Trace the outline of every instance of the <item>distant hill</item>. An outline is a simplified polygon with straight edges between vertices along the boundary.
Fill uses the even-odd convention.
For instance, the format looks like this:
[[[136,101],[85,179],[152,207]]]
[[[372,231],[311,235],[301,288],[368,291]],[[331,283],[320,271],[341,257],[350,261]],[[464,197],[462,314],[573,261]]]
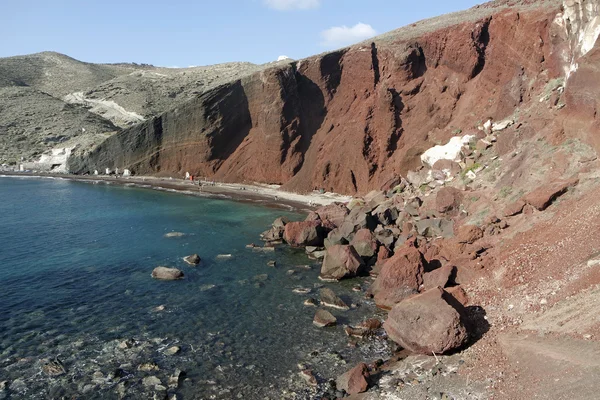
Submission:
[[[0,58],[0,163],[13,163],[22,159],[33,160],[43,152],[58,146],[74,146],[80,150],[91,148],[108,136],[179,105],[214,87],[264,68],[250,63],[231,63],[204,67],[182,68],[164,68],[143,64],[97,64],[82,62],[57,52],[43,52],[37,54]]]

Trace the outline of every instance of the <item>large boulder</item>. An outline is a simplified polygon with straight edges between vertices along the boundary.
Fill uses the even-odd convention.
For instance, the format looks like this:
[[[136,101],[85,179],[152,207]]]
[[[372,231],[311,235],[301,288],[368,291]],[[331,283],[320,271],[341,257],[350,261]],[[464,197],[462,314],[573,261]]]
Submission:
[[[443,187],[437,192],[436,199],[436,205],[437,211],[442,213],[446,213],[450,215],[456,215],[459,213],[461,204],[463,199],[463,195],[461,191],[455,188],[451,187]]]
[[[385,261],[381,267],[380,272],[371,287],[370,292],[374,297],[377,306],[384,309],[390,309],[396,304],[408,297],[417,293],[423,281],[424,261],[420,252],[415,248],[411,246],[405,246],[393,256]]]
[[[384,328],[391,339],[406,349],[416,353],[429,354],[443,354],[461,347],[468,341],[468,333],[464,323],[465,310],[462,304],[441,288],[435,288],[405,300],[394,306],[390,312],[384,324]]]
[[[544,185],[536,189],[523,197],[523,201],[541,211],[545,209],[557,198],[566,192],[570,187],[574,186],[578,183],[578,179],[570,179],[572,180],[558,181],[551,184]]]
[[[286,224],[283,236],[283,238],[291,247],[312,246],[323,246],[323,241],[322,230],[320,221],[301,221],[299,222],[291,222]]]
[[[368,389],[368,382],[369,374],[367,365],[362,362],[349,371],[340,376],[336,380],[336,389],[341,390],[347,391],[346,392],[351,395],[356,394],[364,392]]]
[[[448,284],[452,283],[456,275],[456,267],[452,265],[448,264],[429,272],[426,272],[423,276],[423,286],[425,290],[428,290],[436,287],[440,287],[444,288]]]
[[[184,276],[183,272],[178,269],[159,266],[155,268],[152,272],[151,276],[156,279],[163,280],[175,280],[182,279]]]
[[[382,225],[390,225],[394,223],[398,217],[399,211],[391,198],[378,205],[371,213]]]
[[[323,306],[335,308],[342,310],[349,310],[350,307],[329,288],[324,288],[320,290],[320,299]]]
[[[382,191],[378,191],[374,190],[365,195],[364,198],[365,203],[371,210],[378,206],[378,205],[387,200],[387,198],[386,194]]]
[[[329,232],[327,236],[324,240],[324,245],[327,249],[328,248],[334,245],[341,245],[348,244],[348,241],[341,232],[339,228],[335,228]]]
[[[356,276],[364,267],[364,262],[352,245],[335,245],[328,248],[324,259],[321,271],[320,278],[324,280],[339,280],[348,277]]]
[[[377,244],[373,236],[372,232],[368,229],[359,229],[354,236],[354,237],[350,243],[355,249],[358,254],[362,257],[368,259],[372,257],[376,254],[377,248]]]
[[[340,203],[332,203],[332,204],[318,208],[315,212],[319,217],[323,221],[329,221],[335,226],[333,227],[338,227],[342,225],[346,217],[349,213],[348,208],[344,204]]]
[[[339,229],[342,235],[348,240],[352,240],[355,232],[361,229],[368,228],[366,229],[374,230],[377,225],[375,220],[372,216],[368,207],[354,207],[346,217],[342,225]]]

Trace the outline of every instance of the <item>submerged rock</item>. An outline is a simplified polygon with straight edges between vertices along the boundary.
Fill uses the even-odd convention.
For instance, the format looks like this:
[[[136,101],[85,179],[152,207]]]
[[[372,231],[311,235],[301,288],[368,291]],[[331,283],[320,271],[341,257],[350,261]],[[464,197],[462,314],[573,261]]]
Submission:
[[[163,280],[175,280],[182,279],[184,276],[183,272],[178,269],[174,268],[162,267],[156,267],[152,272],[151,276],[156,279]]]
[[[321,328],[336,325],[337,321],[337,319],[329,312],[325,310],[321,309],[319,309],[315,314],[313,321],[313,324]]]
[[[441,288],[435,288],[405,300],[394,306],[388,315],[388,319],[384,322],[384,328],[391,339],[406,349],[416,353],[429,354],[442,354],[463,346],[468,340],[467,330],[463,322],[465,310],[459,302],[448,293]]]
[[[55,360],[43,362],[42,367],[42,371],[47,375],[51,377],[55,377],[60,376],[67,373],[65,368],[60,361],[59,361],[57,357]]]
[[[302,370],[299,374],[300,376],[308,385],[313,386],[317,386],[317,382],[316,378],[311,370],[305,369],[306,370]]]
[[[201,259],[198,254],[193,254],[183,258],[183,259],[187,264],[192,265],[197,265],[200,263]]]
[[[181,237],[185,236],[185,233],[179,232],[170,232],[164,235],[164,237],[168,238],[172,238]]]

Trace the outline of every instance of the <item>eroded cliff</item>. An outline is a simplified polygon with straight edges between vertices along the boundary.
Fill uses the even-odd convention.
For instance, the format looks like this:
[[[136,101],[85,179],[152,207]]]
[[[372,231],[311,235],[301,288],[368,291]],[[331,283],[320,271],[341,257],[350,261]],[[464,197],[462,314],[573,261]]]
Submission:
[[[508,117],[515,119],[514,141],[545,129],[549,133],[593,139],[587,130],[572,128],[576,124],[595,125],[596,111],[594,46],[597,35],[596,1],[569,1],[493,2],[459,13],[418,23],[387,34],[371,42],[264,70],[212,90],[160,116],[118,133],[86,156],[70,159],[72,172],[84,173],[107,168],[128,168],[139,174],[182,175],[186,172],[223,181],[277,183],[292,191],[309,191],[318,188],[348,194],[365,193],[419,166],[422,152],[434,145],[443,143],[458,133],[473,131],[489,118],[499,120]],[[522,118],[521,111],[527,107],[529,114],[552,82],[566,80],[566,110],[559,118]],[[585,119],[572,117],[575,113],[585,113]]]

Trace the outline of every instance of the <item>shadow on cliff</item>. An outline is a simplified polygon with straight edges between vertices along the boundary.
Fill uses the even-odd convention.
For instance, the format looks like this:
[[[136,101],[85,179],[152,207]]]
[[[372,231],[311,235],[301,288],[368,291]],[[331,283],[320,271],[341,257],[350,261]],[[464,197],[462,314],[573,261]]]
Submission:
[[[211,132],[207,134],[211,151],[209,160],[216,160],[217,164],[215,170],[236,151],[241,144],[248,135],[252,127],[252,119],[249,107],[249,101],[241,81],[238,80],[225,88],[216,95],[221,99],[215,103],[215,106],[206,109],[205,120],[210,123],[214,121],[221,121]]]

